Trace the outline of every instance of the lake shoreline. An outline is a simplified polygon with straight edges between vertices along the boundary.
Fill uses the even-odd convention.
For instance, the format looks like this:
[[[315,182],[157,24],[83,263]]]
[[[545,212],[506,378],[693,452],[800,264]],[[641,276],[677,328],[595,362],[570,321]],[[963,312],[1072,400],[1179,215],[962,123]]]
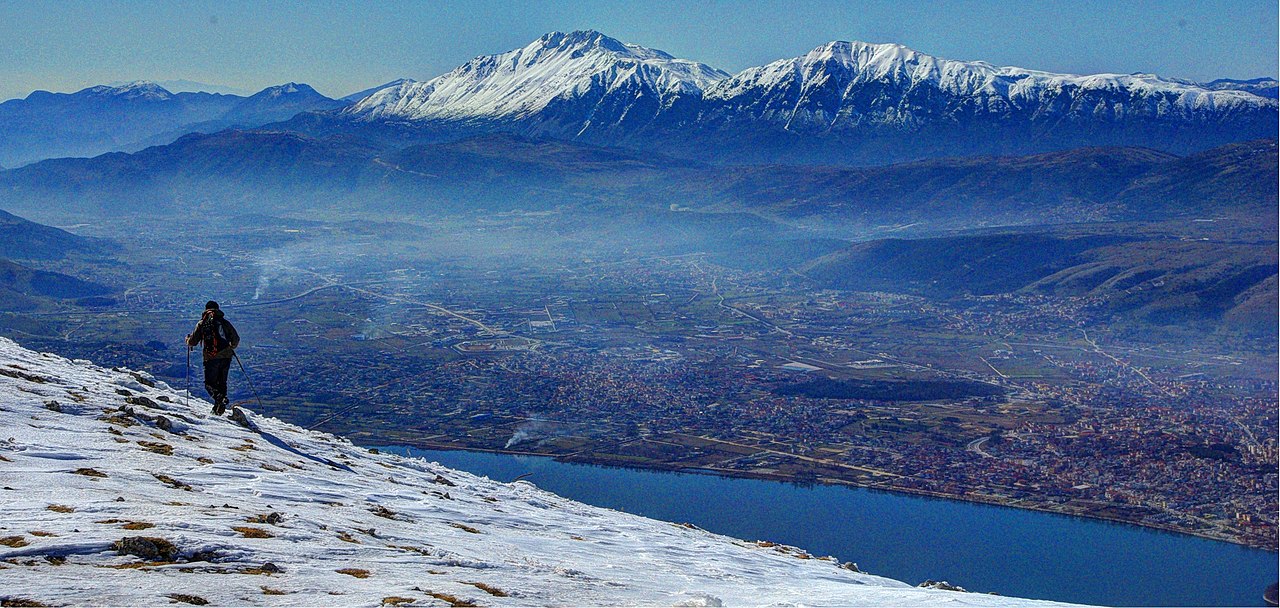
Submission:
[[[1136,521],[1113,516],[1055,508],[1040,504],[1012,504],[1000,498],[977,494],[959,495],[913,488],[886,487],[830,477],[819,477],[813,480],[796,478],[788,475],[731,470],[712,469],[704,467],[691,468],[668,465],[659,462],[619,464],[616,460],[573,453],[569,459],[565,455],[522,450],[463,448],[456,445],[422,441],[410,442],[400,438],[395,441],[395,445],[427,450],[455,451],[549,458],[557,462],[568,464],[582,464],[629,469],[703,475],[718,477],[772,481],[800,485],[813,484],[848,487],[969,503],[973,503],[1076,517],[1127,525],[1220,542],[1280,554],[1280,548],[1251,543],[1232,537],[1205,533],[1169,526]]]

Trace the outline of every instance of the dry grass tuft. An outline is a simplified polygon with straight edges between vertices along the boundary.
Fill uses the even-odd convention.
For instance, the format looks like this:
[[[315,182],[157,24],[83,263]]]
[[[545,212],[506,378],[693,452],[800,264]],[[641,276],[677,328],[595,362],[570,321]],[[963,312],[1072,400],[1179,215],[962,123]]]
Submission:
[[[20,534],[15,536],[8,536],[0,538],[0,544],[8,547],[15,548],[23,547],[30,544]]]
[[[37,530],[35,531],[29,531],[28,533],[34,536],[41,537],[54,537],[59,536],[55,533],[46,531]]]
[[[388,605],[393,606],[398,606],[404,604],[409,604],[417,601],[413,598],[409,598],[396,596],[389,596],[382,599],[381,605],[386,606]]]
[[[353,537],[346,531],[342,531],[337,534],[337,538],[342,541],[355,544],[361,544],[358,540]]]
[[[105,478],[109,476],[95,469],[86,467],[77,469],[71,473],[89,477],[98,478]]]
[[[171,565],[177,563],[172,561],[144,561],[140,562],[133,562],[124,564],[112,565],[108,565],[96,566],[102,568],[119,569],[123,570],[132,569],[140,569],[150,567],[154,567]]]
[[[164,455],[171,456],[173,453],[174,447],[165,443],[138,440],[137,443],[147,451]]]
[[[159,481],[176,489],[187,491],[193,491],[191,486],[166,475],[153,473],[153,477]]]
[[[367,570],[354,568],[346,568],[335,570],[335,572],[351,576],[362,579],[370,577],[371,573]]]
[[[267,514],[260,514],[251,516],[246,518],[246,522],[251,523],[278,525],[282,520],[282,515],[276,512],[274,512]]]
[[[76,511],[73,507],[63,505],[55,504],[51,504],[46,507],[47,510],[60,513],[71,513]]]
[[[427,595],[446,602],[456,608],[466,608],[478,606],[476,603],[466,600],[461,599],[449,594],[429,591],[424,591]]]
[[[18,597],[5,597],[0,600],[0,607],[9,608],[9,607],[18,608],[47,608],[49,605],[28,598]]]
[[[260,586],[263,595],[271,595],[275,596],[282,595],[287,595],[289,592],[264,586]]]
[[[425,556],[431,556],[430,550],[426,548],[406,545],[389,545],[390,547],[405,551],[419,554]]]
[[[176,601],[194,605],[205,605],[209,604],[208,600],[196,595],[187,594],[171,593],[166,596]]]
[[[451,523],[450,525],[455,528],[462,530],[469,533],[476,534],[481,534],[481,531],[473,527],[464,524],[458,523]]]
[[[146,522],[140,522],[135,521],[123,524],[122,528],[128,530],[142,530],[151,528],[156,526],[154,524]]]
[[[244,538],[273,538],[272,534],[265,530],[258,528],[242,526],[233,526],[232,529],[241,533]]]
[[[254,445],[244,444],[246,445],[235,446],[228,449],[245,452],[254,450],[258,449]]]
[[[496,597],[508,597],[507,593],[495,587],[479,582],[467,582],[463,584],[471,585]]]

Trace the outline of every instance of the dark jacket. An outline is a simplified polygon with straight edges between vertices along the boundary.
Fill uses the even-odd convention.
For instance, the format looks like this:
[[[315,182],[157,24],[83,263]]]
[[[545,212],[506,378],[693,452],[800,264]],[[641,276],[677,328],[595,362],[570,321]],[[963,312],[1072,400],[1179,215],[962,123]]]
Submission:
[[[238,334],[230,322],[226,320],[222,311],[218,309],[210,309],[205,311],[201,320],[187,339],[187,345],[194,346],[204,343],[202,351],[204,361],[216,359],[231,359],[234,355],[234,350],[238,345],[240,341]],[[206,335],[212,336],[213,340],[205,340]]]

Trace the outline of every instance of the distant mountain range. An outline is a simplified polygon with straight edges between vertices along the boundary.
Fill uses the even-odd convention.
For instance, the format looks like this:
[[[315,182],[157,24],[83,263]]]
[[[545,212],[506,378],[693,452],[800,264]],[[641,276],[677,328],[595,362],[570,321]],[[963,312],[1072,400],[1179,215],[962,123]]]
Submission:
[[[408,81],[378,90],[346,108],[298,117],[277,127],[313,134],[357,133],[378,141],[427,142],[486,132],[508,132],[630,147],[719,161],[839,164],[880,164],[933,157],[984,154],[1021,154],[1095,145],[1140,145],[1181,154],[1228,142],[1276,136],[1278,106],[1266,81],[1216,81],[1210,86],[1140,74],[1067,75],[938,58],[894,44],[831,42],[802,55],[730,75],[705,65],[616,40],[594,31],[549,34],[525,47],[502,54],[479,57],[442,76],[423,82]]]
[[[795,57],[730,74],[706,65],[589,31],[553,32],[513,51],[478,57],[445,74],[423,82],[398,80],[335,100],[295,83],[269,88],[250,97],[204,93],[172,93],[153,83],[93,87],[70,95],[42,92],[0,104],[0,166],[13,167],[44,158],[93,155],[168,143],[187,133],[265,126],[320,137],[341,135],[393,147],[453,140],[491,132],[544,136],[719,162],[851,165],[880,165],[928,158],[990,154],[1025,154],[1091,146],[1142,146],[1181,155],[1236,141],[1275,137],[1279,126],[1275,79],[1219,80],[1204,84],[1143,74],[1070,75],[939,58],[898,45],[835,41]]]
[[[344,138],[321,139],[277,131],[226,131],[209,135],[189,135],[168,146],[153,147],[134,154],[110,154],[90,159],[53,159],[0,173],[0,208],[45,218],[51,213],[88,218],[125,211],[169,215],[209,206],[223,213],[261,212],[304,213],[320,209],[407,213],[427,217],[443,212],[484,214],[522,209],[676,209],[720,213],[747,213],[808,226],[844,238],[915,226],[904,235],[990,226],[1229,217],[1274,229],[1278,155],[1274,139],[1234,144],[1183,157],[1144,148],[1089,148],[1027,156],[938,159],[880,167],[783,166],[717,166],[634,151],[541,138],[489,134],[452,142],[387,149]]]
[[[24,99],[12,99],[0,104],[0,166],[13,167],[47,158],[92,156],[113,151],[135,151],[150,145],[169,143],[184,134],[194,132],[213,132],[232,127],[247,128],[283,120],[305,111],[326,110],[344,106],[345,102],[329,99],[305,84],[290,83],[265,89],[249,97],[199,92],[173,93],[154,83],[141,81],[119,86],[95,86],[73,93],[33,92]]]

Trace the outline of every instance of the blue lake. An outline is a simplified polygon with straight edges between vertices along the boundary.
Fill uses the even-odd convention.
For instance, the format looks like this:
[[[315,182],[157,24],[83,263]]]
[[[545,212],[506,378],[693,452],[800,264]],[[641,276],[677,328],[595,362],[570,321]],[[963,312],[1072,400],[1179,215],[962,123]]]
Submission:
[[[916,584],[928,579],[945,580],[973,591],[1092,604],[1124,606],[1261,606],[1264,588],[1277,579],[1277,554],[1230,544],[1110,522],[1033,511],[845,487],[805,486],[779,482],[561,463],[545,457],[387,447],[382,450],[409,454],[500,481],[510,481],[521,475],[539,487],[574,500],[667,521],[692,523],[706,530],[748,540],[764,539],[855,562],[865,571]]]

